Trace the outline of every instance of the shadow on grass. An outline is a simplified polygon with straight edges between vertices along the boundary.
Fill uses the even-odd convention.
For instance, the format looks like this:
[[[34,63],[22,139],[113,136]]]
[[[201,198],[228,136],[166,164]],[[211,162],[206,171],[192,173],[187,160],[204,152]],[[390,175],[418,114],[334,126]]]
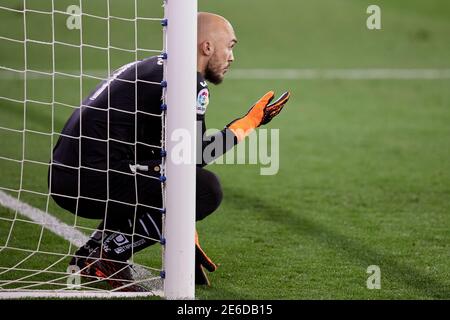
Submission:
[[[450,296],[450,289],[437,280],[409,266],[398,262],[394,256],[380,253],[369,247],[335,231],[325,226],[299,215],[294,215],[291,211],[280,206],[261,197],[225,187],[224,193],[233,200],[228,203],[236,208],[249,207],[260,209],[259,214],[268,221],[275,224],[282,224],[284,229],[290,229],[296,233],[300,232],[319,241],[324,245],[331,246],[345,254],[351,260],[366,267],[375,263],[382,264],[382,271],[385,276],[405,284],[409,287],[418,291],[424,295],[436,299],[448,299]]]

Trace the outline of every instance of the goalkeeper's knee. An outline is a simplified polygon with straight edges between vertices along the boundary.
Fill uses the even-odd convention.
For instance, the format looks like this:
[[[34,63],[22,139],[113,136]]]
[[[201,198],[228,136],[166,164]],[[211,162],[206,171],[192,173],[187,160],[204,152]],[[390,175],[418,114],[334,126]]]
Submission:
[[[198,221],[203,219],[209,215],[213,212],[219,207],[221,203],[223,198],[223,194],[221,185],[218,177],[212,172],[208,170],[201,168],[197,168],[196,212],[196,220]]]

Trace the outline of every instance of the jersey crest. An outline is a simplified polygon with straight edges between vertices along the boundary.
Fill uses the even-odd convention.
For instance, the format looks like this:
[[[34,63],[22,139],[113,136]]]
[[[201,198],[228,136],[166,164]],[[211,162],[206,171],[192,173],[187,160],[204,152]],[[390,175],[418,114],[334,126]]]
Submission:
[[[206,109],[209,103],[209,92],[208,88],[205,88],[199,91],[197,98],[197,104],[196,108],[197,110],[197,114],[203,115],[206,111]]]

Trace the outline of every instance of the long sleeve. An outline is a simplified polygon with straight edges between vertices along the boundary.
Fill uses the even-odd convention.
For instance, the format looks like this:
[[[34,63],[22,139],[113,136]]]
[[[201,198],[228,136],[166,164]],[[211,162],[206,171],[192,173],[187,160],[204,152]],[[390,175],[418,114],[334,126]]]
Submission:
[[[221,156],[234,147],[238,142],[236,137],[233,132],[226,128],[211,135],[205,135],[206,131],[206,126],[205,119],[204,115],[197,114],[197,165],[201,167],[205,166]]]

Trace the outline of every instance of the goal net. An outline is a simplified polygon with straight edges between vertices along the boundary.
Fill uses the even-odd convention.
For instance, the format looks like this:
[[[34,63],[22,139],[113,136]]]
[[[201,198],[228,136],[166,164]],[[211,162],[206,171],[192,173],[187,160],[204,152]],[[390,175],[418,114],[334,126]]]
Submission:
[[[191,267],[183,274],[184,265],[193,264],[194,239],[189,236],[194,233],[195,223],[191,215],[187,233],[178,233],[183,226],[178,224],[168,228],[167,213],[183,204],[183,197],[173,205],[165,205],[172,202],[166,184],[166,175],[170,179],[170,164],[165,155],[170,154],[171,145],[167,145],[167,128],[171,126],[167,110],[179,103],[168,96],[171,86],[177,81],[168,77],[169,59],[175,59],[180,49],[173,44],[173,55],[167,47],[171,34],[167,25],[170,17],[168,1],[151,0],[8,0],[0,4],[0,112],[0,298],[41,297],[125,297],[158,295],[169,298],[193,298],[193,279]],[[95,273],[88,274],[70,264],[80,247],[88,241],[90,236],[110,230],[97,219],[88,219],[63,209],[53,201],[54,192],[48,187],[53,177],[48,167],[54,164],[53,151],[67,120],[75,110],[84,107],[83,102],[95,90],[109,90],[125,67],[152,56],[159,56],[164,66],[163,82],[147,83],[162,89],[161,104],[167,106],[156,113],[147,113],[138,108],[137,97],[130,113],[136,123],[140,113],[161,124],[160,144],[150,146],[162,152],[162,163],[156,178],[161,185],[161,204],[146,205],[148,210],[160,213],[162,220],[161,234],[156,238],[149,237],[155,244],[132,255],[123,266],[132,276],[124,280],[121,276],[122,269],[101,276]],[[171,0],[173,12],[181,2],[189,3],[188,11],[180,5],[172,16],[182,20],[186,15],[190,22],[196,11],[196,1]],[[176,249],[171,246],[179,240],[192,248],[189,259],[171,255]],[[131,230],[122,233],[134,240],[137,235],[135,225],[140,222],[135,216],[130,221]],[[81,152],[83,141],[96,138],[84,136],[82,131],[78,138]],[[105,199],[93,199],[105,203],[106,209],[113,201],[107,195]],[[78,187],[78,195],[73,198],[78,209],[81,196]],[[139,170],[132,170],[134,181],[138,180]],[[119,287],[109,284],[117,278],[121,280]],[[136,140],[129,144],[136,149],[141,142]],[[83,166],[80,160],[73,169],[79,170]],[[181,239],[169,242],[177,232]],[[137,73],[133,85],[137,88],[139,80]],[[108,165],[105,170],[107,174],[115,170]],[[172,268],[182,269],[175,276]],[[183,28],[173,27],[173,34]],[[179,282],[178,289],[169,284]],[[195,106],[195,91],[191,100]],[[111,107],[108,100],[108,120]],[[182,184],[176,188],[186,188],[187,184]],[[103,259],[100,253],[95,262]],[[195,118],[188,116],[186,123]],[[108,148],[112,138],[108,135]],[[79,118],[81,128],[84,118]],[[195,72],[191,79],[195,82]]]

